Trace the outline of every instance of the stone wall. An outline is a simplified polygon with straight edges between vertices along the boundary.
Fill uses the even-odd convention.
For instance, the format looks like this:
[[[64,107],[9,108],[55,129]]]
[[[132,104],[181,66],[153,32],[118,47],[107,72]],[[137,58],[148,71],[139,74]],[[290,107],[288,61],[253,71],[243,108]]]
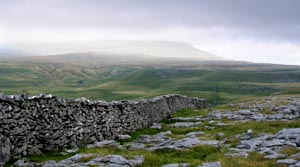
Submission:
[[[42,95],[30,97],[22,96],[6,96],[0,95],[0,164],[6,162],[13,157],[22,155],[37,154],[43,151],[48,151],[56,149],[62,149],[70,146],[74,147],[107,139],[114,139],[118,135],[133,131],[137,129],[148,127],[154,123],[167,118],[172,113],[185,108],[203,108],[208,105],[205,99],[192,98],[180,95],[169,95],[161,96],[148,100],[106,102],[100,101],[91,101],[83,98],[74,100],[70,99],[62,99],[49,95]]]

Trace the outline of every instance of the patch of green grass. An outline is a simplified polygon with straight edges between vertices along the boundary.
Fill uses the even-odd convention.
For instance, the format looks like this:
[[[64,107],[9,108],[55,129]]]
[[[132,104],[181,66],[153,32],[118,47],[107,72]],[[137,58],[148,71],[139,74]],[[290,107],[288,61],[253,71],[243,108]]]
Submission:
[[[256,152],[251,152],[253,153],[250,153],[249,157],[245,158],[237,157],[231,158],[233,157],[222,157],[221,160],[222,167],[274,167],[276,160],[265,159],[262,155]],[[278,167],[280,167],[279,165]]]
[[[49,152],[43,153],[39,155],[33,155],[26,157],[29,161],[34,162],[44,162],[49,160],[53,160],[58,161],[63,160],[72,156],[76,154],[75,153],[65,154],[66,155],[62,154],[61,155],[61,151],[53,151]]]
[[[163,130],[151,128],[146,128],[144,129],[139,129],[133,132],[128,133],[131,137],[130,139],[124,140],[118,140],[121,142],[128,142],[136,140],[140,135],[154,135],[162,131]]]
[[[132,158],[135,156],[141,155],[145,157],[145,162],[140,166],[143,167],[154,167],[161,166],[165,164],[174,163],[184,163],[188,162],[192,165],[190,166],[195,166],[199,165],[204,162],[209,161],[216,161],[221,155],[221,154],[220,150],[215,147],[211,146],[198,146],[194,147],[189,150],[167,150],[145,151],[138,150],[136,151],[121,150],[114,148],[103,148],[87,149],[83,149],[79,152],[84,153],[92,153],[104,156],[106,155],[113,154],[121,155],[127,158]]]
[[[210,131],[207,131],[207,133],[219,133],[221,132],[225,134],[225,136],[230,136],[245,133],[248,129],[252,129],[254,133],[254,135],[260,133],[267,133],[272,134],[276,133],[280,130],[284,128],[296,128],[300,127],[300,121],[293,121],[289,122],[285,121],[280,121],[264,122],[260,122],[251,121],[247,122],[236,122],[233,124],[225,126],[217,127],[214,129]]]
[[[180,111],[176,112],[172,114],[172,117],[187,117],[202,116],[206,116],[210,111],[210,110],[206,108],[207,109],[201,109],[197,110],[193,109],[184,109]]]
[[[299,149],[289,146],[287,146],[283,148],[279,151],[279,153],[284,154],[288,156],[293,155],[291,154],[295,154],[299,152]]]

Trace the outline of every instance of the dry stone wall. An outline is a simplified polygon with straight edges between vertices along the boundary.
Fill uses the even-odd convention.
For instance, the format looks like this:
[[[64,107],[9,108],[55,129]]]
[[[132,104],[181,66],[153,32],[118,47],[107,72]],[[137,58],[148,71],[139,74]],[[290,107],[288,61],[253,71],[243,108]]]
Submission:
[[[97,101],[91,101],[83,98],[79,99],[63,99],[55,97],[51,95],[43,95],[28,97],[24,95],[20,96],[8,96],[0,95],[0,164],[6,162],[12,158],[17,156],[33,154],[38,154],[44,151],[48,151],[58,149],[63,149],[67,147],[76,147],[90,143],[107,139],[115,139],[118,135],[133,131],[137,129],[148,127],[155,123],[167,118],[172,113],[185,108],[204,108],[208,105],[205,99],[192,98],[180,95],[166,95],[147,100],[127,101],[115,101],[111,102]]]

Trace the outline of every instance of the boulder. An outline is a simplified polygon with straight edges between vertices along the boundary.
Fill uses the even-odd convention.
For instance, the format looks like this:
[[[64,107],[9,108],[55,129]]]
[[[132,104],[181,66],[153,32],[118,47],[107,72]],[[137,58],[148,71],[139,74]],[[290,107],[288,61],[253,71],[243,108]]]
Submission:
[[[221,167],[221,163],[218,161],[216,162],[212,162],[202,163],[204,164],[197,166],[200,167]]]

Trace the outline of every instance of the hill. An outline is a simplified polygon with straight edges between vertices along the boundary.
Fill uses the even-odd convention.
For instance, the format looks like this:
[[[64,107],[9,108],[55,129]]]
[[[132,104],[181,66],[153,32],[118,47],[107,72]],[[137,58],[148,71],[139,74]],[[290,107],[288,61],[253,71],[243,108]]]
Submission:
[[[178,57],[191,59],[204,60],[222,60],[222,58],[218,56],[209,53],[198,49],[194,47],[189,44],[181,42],[161,41],[132,41],[128,40],[120,41],[117,40],[113,41],[104,41],[82,42],[64,42],[54,43],[48,42],[30,43],[12,44],[15,46],[27,52],[32,53],[36,55],[50,55],[72,53],[83,53],[92,52],[96,53],[100,55],[127,55],[134,55],[156,57]]]
[[[92,58],[87,60],[79,55],[69,54],[71,55],[60,55],[43,57],[39,60],[30,59],[4,60],[0,61],[0,92],[7,94],[18,94],[26,92],[32,95],[39,93],[52,93],[62,97],[75,98],[82,96],[92,99],[115,100],[139,98],[147,98],[159,95],[177,93],[191,96],[207,98],[212,103],[215,97],[219,104],[264,96],[279,94],[283,95],[288,94],[300,94],[300,79],[299,66],[291,66],[271,64],[259,64],[246,62],[224,61],[184,61],[184,58],[179,61],[167,57],[165,62],[161,60],[151,62],[155,63],[146,65],[148,60],[138,63],[124,64],[120,63],[110,64],[110,62],[117,62],[123,60],[120,58],[115,58],[105,59],[102,57],[96,60]],[[102,63],[106,61],[106,65],[98,65]]]

